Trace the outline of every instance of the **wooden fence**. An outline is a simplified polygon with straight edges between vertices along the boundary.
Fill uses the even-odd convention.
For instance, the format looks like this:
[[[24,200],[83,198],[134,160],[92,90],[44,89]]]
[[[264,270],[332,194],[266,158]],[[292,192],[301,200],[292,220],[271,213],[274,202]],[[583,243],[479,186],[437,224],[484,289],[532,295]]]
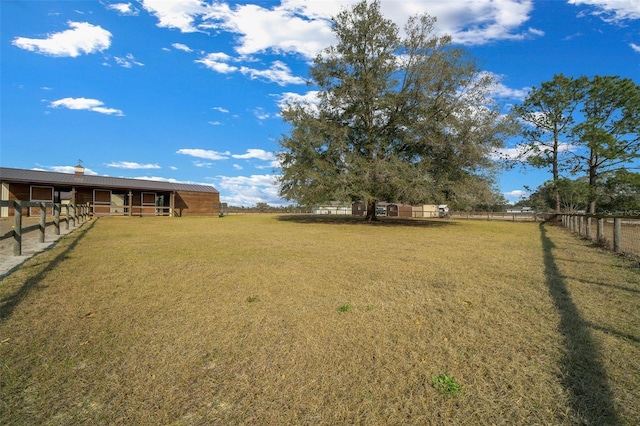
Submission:
[[[636,216],[621,216],[578,214],[561,214],[561,224],[572,232],[603,247],[610,249],[617,253],[622,253],[635,256],[640,258],[640,217]]]
[[[13,249],[14,256],[22,256],[23,235],[38,228],[39,234],[39,242],[44,244],[46,225],[54,225],[54,235],[60,235],[61,217],[62,210],[66,211],[63,218],[65,230],[78,226],[90,219],[90,204],[69,204],[19,201],[0,201],[0,207],[14,207],[14,226],[12,230],[0,236],[0,239],[11,238],[12,236],[14,240]],[[23,227],[23,216],[25,216],[26,208],[40,208],[40,221],[38,225],[27,227]],[[53,222],[46,222],[47,213],[47,209],[52,209],[53,217]]]

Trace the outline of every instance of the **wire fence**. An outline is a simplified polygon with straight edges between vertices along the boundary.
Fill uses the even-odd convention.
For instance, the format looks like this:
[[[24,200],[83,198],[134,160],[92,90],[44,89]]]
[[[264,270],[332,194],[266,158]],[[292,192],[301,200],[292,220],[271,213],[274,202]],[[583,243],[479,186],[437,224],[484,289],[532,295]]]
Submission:
[[[563,226],[579,236],[595,243],[602,247],[618,253],[640,259],[640,217],[626,216],[612,216],[577,214],[573,215],[567,214],[563,214],[561,222]]]
[[[543,213],[538,213],[534,211],[514,212],[472,212],[456,211],[450,213],[450,218],[463,219],[492,220],[504,220],[518,222],[518,221],[527,222],[536,222],[544,220],[549,216],[549,214]]]

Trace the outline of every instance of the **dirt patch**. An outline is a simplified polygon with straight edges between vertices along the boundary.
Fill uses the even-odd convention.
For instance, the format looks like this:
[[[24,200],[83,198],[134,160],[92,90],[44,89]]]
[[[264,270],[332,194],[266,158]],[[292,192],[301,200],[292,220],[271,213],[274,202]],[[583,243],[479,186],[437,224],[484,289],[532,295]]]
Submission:
[[[50,218],[46,219],[48,224],[45,229],[45,243],[40,243],[40,232],[37,228],[39,222],[39,218],[23,218],[22,227],[30,230],[22,234],[22,255],[18,256],[14,256],[14,247],[15,241],[14,237],[8,234],[14,229],[14,217],[9,218],[0,218],[0,237],[4,237],[0,242],[0,278],[7,276],[27,260],[37,254],[53,246],[58,240],[79,227],[79,224],[74,227],[71,223],[68,230],[63,222],[60,226],[60,234],[56,236],[55,227],[51,224],[54,219]]]

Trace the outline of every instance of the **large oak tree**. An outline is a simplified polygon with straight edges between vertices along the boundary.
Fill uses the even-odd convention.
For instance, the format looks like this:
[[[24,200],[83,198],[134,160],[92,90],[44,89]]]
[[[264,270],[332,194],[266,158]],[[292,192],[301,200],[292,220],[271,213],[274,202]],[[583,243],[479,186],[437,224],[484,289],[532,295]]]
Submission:
[[[281,137],[279,158],[281,163],[280,194],[285,198],[303,204],[314,204],[334,200],[367,202],[367,219],[375,219],[375,200],[408,203],[440,203],[479,193],[478,186],[491,186],[492,154],[512,129],[507,119],[503,119],[496,104],[489,99],[496,82],[493,76],[478,69],[476,62],[466,51],[452,46],[451,37],[434,35],[435,18],[425,14],[408,19],[403,37],[395,24],[381,15],[379,3],[363,1],[333,17],[333,29],[338,43],[322,51],[315,59],[310,72],[312,82],[318,89],[318,103],[290,103],[282,108],[282,116],[290,126],[290,133]]]

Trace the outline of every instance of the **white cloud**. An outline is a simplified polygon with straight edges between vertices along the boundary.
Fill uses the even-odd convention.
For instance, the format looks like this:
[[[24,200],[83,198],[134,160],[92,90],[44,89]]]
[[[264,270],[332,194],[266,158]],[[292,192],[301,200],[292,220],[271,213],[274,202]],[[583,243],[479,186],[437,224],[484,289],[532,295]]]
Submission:
[[[180,43],[173,43],[172,45],[175,49],[180,50],[187,52],[192,52],[192,49],[187,46],[187,45]]]
[[[243,167],[237,164],[234,164],[232,165],[234,169],[239,170],[243,170]]]
[[[215,126],[223,125],[222,124],[222,123],[218,121],[208,121],[208,124]]]
[[[82,54],[89,54],[104,51],[110,47],[112,34],[99,26],[95,26],[86,22],[70,22],[67,23],[71,29],[56,33],[50,34],[46,39],[36,39],[21,37],[16,37],[12,42],[16,47],[37,53],[57,57],[76,57]]]
[[[309,91],[306,93],[301,95],[301,94],[290,92],[286,92],[281,95],[277,105],[281,108],[288,104],[304,104],[315,105],[319,104],[319,91]]]
[[[48,170],[54,172],[72,174],[76,173],[75,172],[75,166],[50,166],[45,168]],[[87,175],[96,175],[98,174],[94,171],[90,169],[85,167],[84,174]],[[41,169],[34,169],[37,170],[43,170]]]
[[[269,118],[270,118],[270,114],[266,112],[265,112],[263,108],[257,108],[253,110],[253,114],[255,115],[258,120],[265,120]]]
[[[492,158],[496,160],[500,159],[525,161],[538,152],[547,152],[552,151],[550,147],[544,145],[538,144],[537,149],[533,150],[527,145],[520,144],[513,147],[497,149]],[[561,141],[558,146],[558,152],[563,154],[577,151],[579,148],[575,145]]]
[[[243,66],[240,68],[240,72],[251,77],[253,79],[263,79],[270,82],[274,82],[281,86],[289,84],[306,84],[306,79],[292,75],[289,67],[284,63],[280,61],[274,61],[270,68],[265,70],[259,70]]]
[[[213,107],[212,109],[222,113],[229,113],[229,110],[225,108],[221,107]]]
[[[221,198],[230,205],[250,207],[254,206],[260,202],[265,202],[273,206],[285,205],[289,204],[280,198],[278,194],[278,184],[274,175],[264,174],[266,175],[236,176],[237,177],[218,176],[216,179],[218,182],[217,186],[219,190],[223,190],[229,194]]]
[[[105,164],[108,167],[126,169],[160,169],[161,167],[156,164],[143,164],[134,162],[121,161],[117,162],[113,162]]]
[[[261,149],[247,149],[247,152],[244,154],[233,154],[232,157],[236,159],[257,159],[261,160],[268,161],[275,159],[275,155],[271,152],[266,151]]]
[[[274,82],[282,86],[289,84],[303,84],[306,82],[303,78],[295,76],[291,73],[291,69],[284,63],[280,61],[274,61],[270,67],[262,70],[245,66],[237,67],[228,63],[240,60],[222,52],[210,53],[194,62],[204,64],[208,68],[216,72],[223,74],[229,74],[237,72],[247,75],[252,79],[261,79],[270,82]]]
[[[578,6],[582,5],[591,6],[595,9],[591,14],[598,16],[606,22],[617,23],[627,20],[633,20],[640,19],[640,2],[636,0],[568,0],[568,3],[574,5]]]
[[[630,47],[635,51],[639,53],[640,53],[640,45],[638,45],[634,43],[630,43]]]
[[[231,154],[229,151],[223,152],[222,153],[215,151],[211,150],[197,149],[179,149],[176,153],[204,159],[213,160],[223,160],[228,159]]]
[[[181,32],[188,33],[200,31],[197,27],[195,22],[197,18],[209,13],[219,5],[207,5],[204,1],[196,0],[141,0],[142,7],[158,19],[158,27],[172,28],[179,29]]]
[[[237,71],[238,67],[230,65],[227,63],[233,59],[228,55],[221,52],[215,53],[210,53],[200,59],[194,61],[197,63],[201,63],[210,69],[219,73],[224,74],[229,74]]]
[[[137,176],[139,177],[128,178],[131,179],[135,179],[146,180],[163,182],[180,183],[190,183],[188,182],[182,182],[173,178],[167,178],[155,176]]]
[[[264,7],[260,4],[239,4],[231,6],[224,2],[207,3],[199,0],[145,0],[141,3],[147,11],[158,18],[158,26],[178,29],[183,32],[206,31],[224,31],[236,35],[237,42],[235,49],[241,56],[270,52],[299,54],[307,58],[313,58],[325,47],[336,43],[329,18],[340,12],[342,8],[355,4],[358,0],[329,0],[319,1],[297,0],[282,0],[279,5]],[[450,34],[456,42],[471,45],[506,39],[522,39],[545,34],[540,29],[521,27],[529,20],[533,7],[533,0],[476,0],[472,1],[434,0],[381,1],[381,12],[398,24],[401,30],[409,17],[419,13],[427,13],[438,18],[437,29],[438,34]]]
[[[128,54],[124,57],[120,57],[114,56],[114,60],[115,60],[117,64],[125,68],[130,68],[134,65],[139,66],[144,66],[144,64],[136,60],[134,56],[132,54]]]
[[[132,16],[137,15],[138,15],[138,10],[134,7],[133,7],[131,3],[117,3],[115,4],[111,4],[107,6],[108,9],[116,11],[122,15]]]
[[[537,29],[533,28],[529,28],[528,31],[530,34],[541,37],[545,35],[545,32],[542,30]]]
[[[526,191],[522,190],[511,190],[513,191],[504,192],[503,195],[510,201],[519,201],[524,198],[528,197],[529,195]]]
[[[516,89],[510,88],[501,83],[497,83],[494,87],[492,91],[495,96],[499,98],[503,98],[515,100],[524,100],[529,93],[530,89],[528,88]]]
[[[437,26],[436,31],[440,34],[450,34],[455,42],[468,45],[477,45],[499,40],[518,40],[539,35],[539,30],[520,29],[528,21],[533,10],[533,0],[477,0],[473,1],[431,0],[427,3],[423,0],[407,0],[402,2],[384,1],[380,4],[382,13],[398,24],[403,25],[409,16],[419,13],[426,13],[437,18]]]
[[[313,5],[308,5],[304,3],[283,1],[279,7],[267,8],[255,4],[237,5],[234,9],[224,8],[217,9],[205,18],[209,19],[203,24],[203,28],[210,28],[221,29],[239,35],[238,40],[237,52],[243,55],[250,55],[269,51],[283,53],[298,53],[309,58],[313,57],[326,46],[333,43],[334,39],[328,17],[338,12],[340,2],[333,2],[329,1],[325,3],[324,12],[318,13],[312,9]],[[324,3],[322,2],[307,2],[311,3]]]
[[[73,110],[86,110],[108,115],[113,115],[122,116],[124,115],[122,111],[117,109],[103,107],[104,103],[101,101],[95,99],[81,98],[69,98],[69,97],[51,102],[49,106],[53,108],[61,107]]]

